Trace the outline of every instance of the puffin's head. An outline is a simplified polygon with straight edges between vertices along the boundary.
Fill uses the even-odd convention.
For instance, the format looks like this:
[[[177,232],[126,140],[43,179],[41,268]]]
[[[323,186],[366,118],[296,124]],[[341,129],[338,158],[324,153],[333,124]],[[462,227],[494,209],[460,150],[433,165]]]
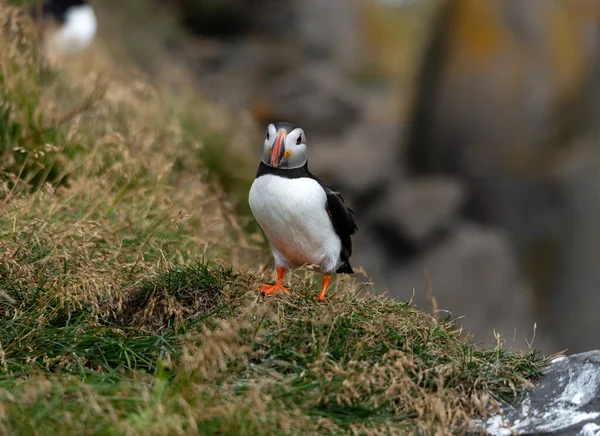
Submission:
[[[295,168],[302,167],[307,161],[307,157],[306,138],[303,129],[296,127],[289,123],[283,122],[269,124],[265,137],[262,161],[266,164],[275,168]]]

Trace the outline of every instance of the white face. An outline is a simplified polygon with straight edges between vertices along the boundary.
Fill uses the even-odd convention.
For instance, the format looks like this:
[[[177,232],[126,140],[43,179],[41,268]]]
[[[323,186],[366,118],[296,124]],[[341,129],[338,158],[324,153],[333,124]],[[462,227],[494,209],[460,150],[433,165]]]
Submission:
[[[277,131],[275,124],[270,124],[267,129],[264,143],[263,162],[275,168],[296,168],[301,167],[307,162],[307,157],[306,138],[304,132],[301,128],[295,128],[288,133],[286,129],[281,128]]]

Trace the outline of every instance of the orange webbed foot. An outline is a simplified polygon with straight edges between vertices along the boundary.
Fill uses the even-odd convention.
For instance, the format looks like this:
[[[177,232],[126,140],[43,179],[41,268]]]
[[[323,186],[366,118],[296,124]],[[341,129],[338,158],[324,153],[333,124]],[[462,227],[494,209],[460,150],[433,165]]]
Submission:
[[[261,289],[260,292],[266,295],[269,295],[279,293],[289,293],[289,292],[283,285],[279,284],[272,285],[264,284]]]
[[[323,277],[323,281],[321,293],[317,296],[314,298],[319,301],[324,301],[325,295],[326,290],[330,282],[331,276],[330,274],[325,274]]]
[[[279,293],[289,293],[289,291],[281,284],[283,280],[285,270],[283,266],[277,266],[276,269],[277,273],[276,282],[274,285],[265,284],[261,287],[260,292],[265,295],[269,295]]]

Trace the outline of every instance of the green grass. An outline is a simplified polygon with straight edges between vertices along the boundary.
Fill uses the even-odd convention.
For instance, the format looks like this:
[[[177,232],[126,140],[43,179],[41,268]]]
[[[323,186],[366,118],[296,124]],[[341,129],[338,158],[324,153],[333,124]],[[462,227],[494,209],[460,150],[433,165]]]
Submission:
[[[62,171],[62,160],[71,154],[77,145],[66,142],[62,131],[49,123],[46,118],[41,100],[40,87],[36,85],[50,79],[51,73],[39,60],[39,54],[36,46],[30,38],[23,38],[14,44],[21,55],[8,58],[0,71],[0,161],[4,170],[0,177],[6,180],[10,189],[15,189],[15,180],[23,181],[38,189],[44,182],[61,183],[65,177]]]
[[[374,434],[422,431],[428,433],[466,430],[472,418],[490,413],[501,401],[514,401],[540,375],[548,360],[534,352],[516,353],[497,346],[483,350],[469,343],[450,320],[438,320],[406,303],[361,293],[361,284],[347,278],[333,285],[324,303],[315,301],[318,283],[311,273],[296,273],[289,278],[292,294],[262,298],[255,290],[273,277],[260,271],[269,258],[262,236],[253,230],[239,205],[248,184],[242,177],[228,175],[227,166],[236,159],[208,120],[177,111],[152,85],[113,77],[100,84],[90,69],[59,70],[45,63],[25,25],[18,24],[11,10],[0,5],[0,52],[2,105],[9,110],[2,120],[0,176],[0,434],[164,435],[169,434]],[[11,50],[14,40],[26,45],[27,50]],[[30,160],[16,161],[25,145]],[[50,144],[53,153],[34,154]]]
[[[463,341],[450,321],[440,322],[407,304],[378,297],[355,297],[339,286],[324,304],[316,302],[310,281],[295,280],[294,295],[261,299],[254,290],[257,278],[216,264],[195,263],[166,270],[131,286],[124,286],[122,304],[116,310],[112,299],[100,302],[98,308],[66,308],[47,298],[41,306],[36,294],[23,301],[24,292],[1,281],[0,289],[18,304],[2,304],[4,322],[0,328],[3,373],[0,384],[7,433],[27,435],[27,429],[44,428],[44,432],[63,434],[84,430],[91,434],[125,434],[129,431],[152,431],[157,423],[156,409],[165,415],[159,431],[175,432],[197,429],[203,434],[233,434],[242,428],[245,434],[261,434],[265,427],[284,435],[280,420],[289,423],[292,435],[300,423],[317,431],[320,423],[341,433],[350,430],[423,426],[435,404],[449,416],[438,416],[439,424],[457,426],[478,409],[464,399],[477,398],[489,407],[494,399],[512,401],[529,384],[528,380],[540,375],[544,360],[534,352],[520,355],[498,348],[480,349]],[[72,417],[85,416],[84,422]],[[192,416],[180,415],[184,409]]]

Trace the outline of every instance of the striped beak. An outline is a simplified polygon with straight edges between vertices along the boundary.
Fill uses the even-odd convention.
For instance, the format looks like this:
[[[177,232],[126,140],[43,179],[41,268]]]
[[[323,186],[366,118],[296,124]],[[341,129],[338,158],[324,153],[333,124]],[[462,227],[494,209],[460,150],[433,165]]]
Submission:
[[[275,169],[279,166],[284,156],[285,152],[285,139],[288,133],[284,129],[280,129],[278,132],[273,145],[270,159],[270,163]]]

